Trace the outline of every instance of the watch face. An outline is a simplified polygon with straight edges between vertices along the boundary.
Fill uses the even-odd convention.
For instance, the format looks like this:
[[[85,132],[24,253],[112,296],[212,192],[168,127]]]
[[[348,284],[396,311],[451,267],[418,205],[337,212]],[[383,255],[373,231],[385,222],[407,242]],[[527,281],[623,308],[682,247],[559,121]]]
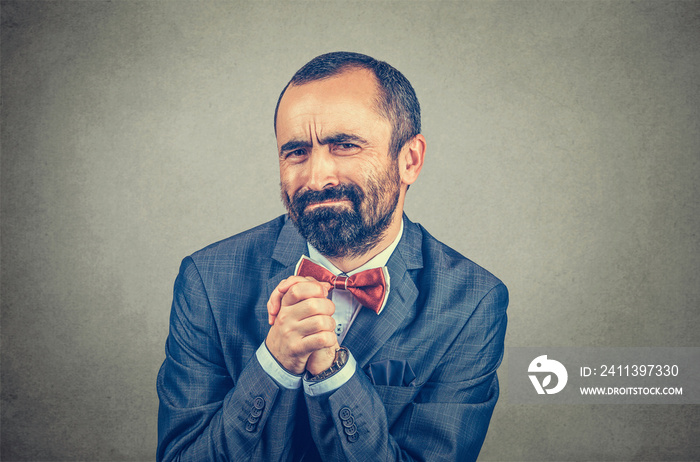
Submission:
[[[341,367],[345,365],[346,362],[348,362],[348,358],[349,354],[347,348],[344,347],[339,350],[338,349],[338,354],[336,356],[336,361]]]
[[[349,357],[349,352],[346,347],[341,347],[336,353],[335,363],[339,365],[341,367],[345,365],[346,364]]]

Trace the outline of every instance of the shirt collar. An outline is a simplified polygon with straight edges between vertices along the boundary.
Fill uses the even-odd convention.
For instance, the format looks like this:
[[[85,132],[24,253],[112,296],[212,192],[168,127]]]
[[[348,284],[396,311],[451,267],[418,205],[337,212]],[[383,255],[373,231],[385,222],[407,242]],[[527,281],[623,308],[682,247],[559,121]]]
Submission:
[[[404,228],[404,223],[402,218],[400,229],[398,234],[394,240],[389,246],[366,263],[359,267],[347,273],[348,276],[366,270],[386,266],[390,257],[397,246],[402,236]],[[337,276],[339,275],[344,273],[334,265],[324,256],[317,250],[307,242],[308,249],[310,258],[323,266]]]

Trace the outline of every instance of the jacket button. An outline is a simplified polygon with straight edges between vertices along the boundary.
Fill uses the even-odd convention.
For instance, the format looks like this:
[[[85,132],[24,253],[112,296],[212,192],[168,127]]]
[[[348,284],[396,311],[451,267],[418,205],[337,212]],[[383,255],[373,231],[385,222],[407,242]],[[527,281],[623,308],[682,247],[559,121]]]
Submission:
[[[354,425],[354,419],[352,415],[350,415],[347,419],[343,420],[342,421],[342,425],[347,428],[348,427],[350,427]]]
[[[259,418],[262,415],[263,411],[262,409],[254,408],[253,408],[250,413],[253,417]]]
[[[359,433],[356,432],[351,435],[348,435],[347,438],[348,442],[352,443],[356,442],[359,438]]]
[[[352,426],[344,428],[344,432],[349,436],[355,435],[357,433],[357,429],[356,425],[353,424]]]
[[[351,410],[347,407],[343,407],[339,412],[339,416],[341,419],[342,420],[348,420],[352,415]]]
[[[256,417],[252,414],[248,416],[247,421],[248,422],[252,424],[257,424],[257,423],[260,419],[260,417]]]
[[[265,400],[261,397],[259,396],[255,398],[253,404],[254,408],[260,410],[264,409],[265,405]]]
[[[257,424],[249,422],[246,422],[246,426],[245,427],[246,431],[251,432],[251,433],[256,431],[257,425]]]

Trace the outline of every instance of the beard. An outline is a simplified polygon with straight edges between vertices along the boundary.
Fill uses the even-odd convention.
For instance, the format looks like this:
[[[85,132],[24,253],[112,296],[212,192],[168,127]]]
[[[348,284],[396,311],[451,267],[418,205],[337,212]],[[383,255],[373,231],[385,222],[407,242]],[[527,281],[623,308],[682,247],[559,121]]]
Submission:
[[[356,184],[346,183],[321,190],[301,190],[290,197],[282,184],[282,199],[291,219],[303,237],[324,256],[334,258],[358,257],[365,254],[382,239],[391,223],[398,203],[400,190],[400,180],[397,169],[393,164],[381,179],[373,177],[368,178],[365,191]],[[344,199],[350,202],[352,206],[318,206],[306,211],[309,205],[327,201]]]

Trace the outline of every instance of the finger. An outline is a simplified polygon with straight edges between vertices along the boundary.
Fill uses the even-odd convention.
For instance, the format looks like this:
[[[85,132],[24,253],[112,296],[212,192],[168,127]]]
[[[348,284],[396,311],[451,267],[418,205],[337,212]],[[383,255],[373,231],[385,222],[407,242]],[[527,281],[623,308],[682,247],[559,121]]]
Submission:
[[[309,277],[291,276],[280,282],[271,295],[267,303],[268,317],[268,321],[270,325],[274,324],[274,321],[280,309],[283,297],[292,286],[300,282],[318,282],[314,279]],[[325,297],[330,289],[330,283],[318,283],[327,289]]]
[[[306,278],[298,276],[291,276],[281,281],[273,291],[268,301],[267,306],[269,314],[275,316],[279,310],[280,304],[282,299],[284,295],[291,286],[298,282],[306,280]]]
[[[322,331],[304,337],[301,341],[302,348],[309,353],[326,348],[330,348],[337,343],[337,338],[334,332]]]
[[[331,332],[335,335],[335,331],[336,323],[333,317],[329,315],[313,315],[315,316],[308,317],[300,321],[295,327],[297,334],[301,337],[305,337],[322,332]]]
[[[325,298],[328,296],[330,285],[313,280],[307,280],[303,281],[297,282],[290,287],[283,296],[281,302],[281,306],[290,306],[311,298]]]
[[[282,307],[277,317],[275,322],[288,326],[288,328],[294,329],[294,325],[309,317],[320,315],[331,316],[335,313],[335,306],[333,302],[327,298],[310,298],[294,305]]]

